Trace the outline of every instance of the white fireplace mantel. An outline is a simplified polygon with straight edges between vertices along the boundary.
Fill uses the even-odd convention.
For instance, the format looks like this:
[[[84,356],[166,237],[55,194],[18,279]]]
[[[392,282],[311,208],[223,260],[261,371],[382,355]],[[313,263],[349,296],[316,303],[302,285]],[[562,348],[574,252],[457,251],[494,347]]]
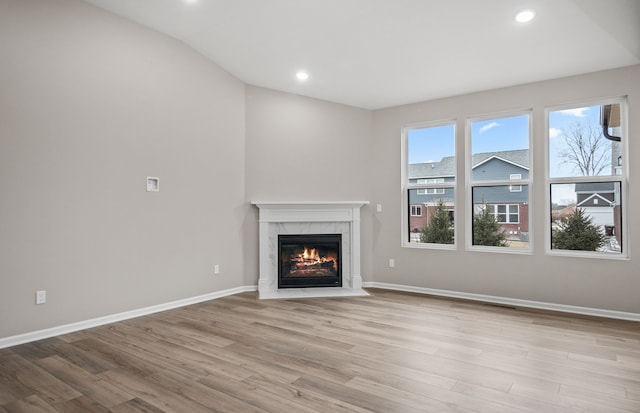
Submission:
[[[259,240],[260,272],[258,284],[259,297],[262,299],[283,298],[351,296],[361,296],[368,295],[362,288],[362,277],[360,271],[360,208],[369,203],[365,201],[303,202],[261,202],[255,201],[251,203],[259,208]],[[279,289],[277,280],[278,262],[277,252],[278,234],[324,234],[337,233],[342,234],[342,287],[296,288]]]

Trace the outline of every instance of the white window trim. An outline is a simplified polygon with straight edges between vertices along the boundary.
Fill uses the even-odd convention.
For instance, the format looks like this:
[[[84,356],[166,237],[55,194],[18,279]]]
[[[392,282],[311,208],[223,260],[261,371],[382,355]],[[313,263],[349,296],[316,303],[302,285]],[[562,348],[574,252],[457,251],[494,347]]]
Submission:
[[[533,255],[534,235],[532,221],[532,211],[534,202],[532,202],[533,168],[532,150],[533,146],[533,109],[518,110],[488,114],[480,116],[466,118],[465,133],[465,213],[468,218],[465,227],[465,249],[471,251],[480,251],[495,252],[511,254],[520,254]],[[523,185],[527,185],[529,212],[528,217],[528,248],[516,248],[473,245],[473,216],[474,212],[473,195],[473,188],[484,186],[504,186],[509,187],[511,184],[510,180],[480,181],[473,182],[472,177],[472,145],[471,126],[473,122],[512,117],[521,116],[526,114],[529,118],[529,171],[528,178],[517,180]]]
[[[410,212],[410,216],[415,217],[421,217],[422,215],[422,206],[420,205],[410,205],[411,210]],[[414,213],[414,208],[417,212],[419,208],[420,213],[418,214]]]
[[[486,204],[493,207],[493,211],[492,215],[496,218],[496,221],[500,224],[520,224],[520,205],[516,203],[501,203],[497,204]],[[513,222],[509,221],[509,216],[513,214],[509,212],[509,206],[516,206],[517,210],[518,220]],[[503,214],[498,213],[498,206],[505,206],[506,212]],[[507,221],[502,222],[497,219],[499,215],[506,215]],[[474,210],[475,212],[475,207]]]
[[[457,185],[460,175],[458,168],[456,168],[456,176],[453,176],[454,180],[449,182],[433,183],[427,184],[408,183],[408,134],[409,130],[443,126],[453,126],[454,136],[454,143],[458,141],[458,121],[454,118],[435,121],[415,123],[403,125],[401,129],[401,186],[402,190],[401,211],[401,246],[406,248],[427,249],[435,249],[454,250],[458,248],[458,238],[459,226],[455,224],[454,244],[409,243],[409,208],[408,191],[412,189],[443,188],[443,192],[448,188],[452,189],[454,210],[454,222],[458,222],[458,208],[454,207],[457,201]],[[457,160],[457,144],[454,144],[454,156]]]
[[[512,192],[522,192],[522,185],[510,185],[509,187],[509,191]],[[512,180],[522,180],[522,174],[518,173],[516,174],[510,174],[509,179]]]
[[[628,233],[628,173],[629,151],[628,138],[629,134],[628,101],[626,95],[617,98],[586,101],[558,106],[546,107],[544,113],[544,153],[545,199],[545,255],[576,257],[621,260],[630,260]],[[549,116],[551,112],[582,107],[600,106],[617,103],[621,104],[621,123],[626,126],[622,131],[621,141],[622,149],[622,163],[620,175],[563,177],[550,178],[549,145]],[[551,218],[551,193],[550,189],[552,184],[564,184],[587,183],[591,182],[620,182],[622,203],[621,202],[622,218],[622,239],[623,251],[619,254],[613,254],[604,252],[561,250],[551,249]]]

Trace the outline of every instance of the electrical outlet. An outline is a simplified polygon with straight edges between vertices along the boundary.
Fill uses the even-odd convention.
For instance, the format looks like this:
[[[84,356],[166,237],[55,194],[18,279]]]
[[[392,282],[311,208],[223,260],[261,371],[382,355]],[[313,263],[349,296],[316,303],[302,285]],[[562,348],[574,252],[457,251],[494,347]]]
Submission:
[[[380,213],[382,212],[382,204],[377,204],[376,207],[377,212]]]
[[[214,267],[214,274],[219,274],[220,272],[220,267],[217,263]]]
[[[389,261],[389,267],[391,268],[395,268],[395,260],[392,258],[390,258]]]
[[[44,290],[40,291],[36,291],[36,304],[42,304],[46,303],[46,291]]]

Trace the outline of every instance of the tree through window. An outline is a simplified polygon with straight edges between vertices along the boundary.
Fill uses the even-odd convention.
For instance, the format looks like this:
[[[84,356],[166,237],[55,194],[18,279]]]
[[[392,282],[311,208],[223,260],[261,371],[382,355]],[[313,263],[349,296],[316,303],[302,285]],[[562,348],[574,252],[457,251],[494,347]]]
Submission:
[[[625,121],[623,116],[624,101],[618,100],[601,104],[564,108],[548,112],[548,125],[550,216],[550,249],[555,250],[572,250],[591,251],[608,254],[622,254],[624,249],[623,204],[624,177],[623,172]],[[585,241],[569,243],[569,239]],[[602,238],[593,232],[598,230]],[[595,238],[598,242],[586,242]]]

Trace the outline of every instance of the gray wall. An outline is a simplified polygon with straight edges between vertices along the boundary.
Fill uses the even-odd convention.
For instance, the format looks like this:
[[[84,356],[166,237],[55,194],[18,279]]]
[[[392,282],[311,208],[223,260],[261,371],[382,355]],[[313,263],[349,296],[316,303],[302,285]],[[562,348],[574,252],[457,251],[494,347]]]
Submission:
[[[613,260],[549,256],[544,254],[545,191],[544,178],[544,107],[603,98],[628,95],[629,109],[629,160],[640,159],[640,65],[621,69],[590,74],[386,109],[374,112],[373,158],[377,160],[371,176],[375,183],[372,202],[383,204],[385,213],[377,214],[375,221],[374,257],[375,281],[379,282],[563,304],[640,313],[640,273],[634,248],[640,236],[640,224],[634,210],[634,205],[640,205],[640,174],[637,166],[630,162],[628,204],[631,212],[628,216],[631,260]],[[457,153],[464,154],[465,117],[533,108],[533,181],[531,202],[533,254],[529,255],[465,251],[463,242],[455,251],[430,250],[401,248],[400,143],[402,125],[457,117],[458,146]],[[466,214],[457,214],[458,236],[462,239],[469,221]],[[464,202],[464,186],[461,181],[458,190],[458,204]],[[387,268],[388,258],[395,258],[395,268]],[[464,156],[458,156],[459,167],[464,167]]]
[[[245,85],[181,43],[83,3],[69,0],[3,0],[0,6],[0,338],[185,298],[243,285],[244,157]],[[161,192],[146,193],[146,176],[159,176]],[[36,306],[34,292],[42,289],[48,292],[48,304]],[[212,276],[214,264],[220,264],[221,275]]]
[[[371,111],[247,85],[246,164],[246,201],[368,201],[371,197],[371,188],[376,184],[370,179],[369,170],[375,162],[371,157],[372,117]],[[245,284],[256,285],[258,276],[258,208],[252,207],[249,212],[245,229],[245,245],[247,256]],[[372,225],[371,205],[361,208],[362,227],[361,240],[362,255],[361,270],[365,281],[372,281]]]

